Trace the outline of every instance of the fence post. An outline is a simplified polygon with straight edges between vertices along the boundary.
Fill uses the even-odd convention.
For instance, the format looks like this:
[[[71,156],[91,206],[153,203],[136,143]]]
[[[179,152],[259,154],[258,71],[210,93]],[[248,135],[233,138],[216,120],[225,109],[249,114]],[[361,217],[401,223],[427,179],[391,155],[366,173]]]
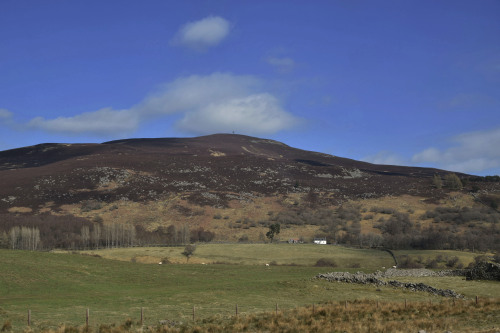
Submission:
[[[379,300],[377,300],[376,305],[377,310],[379,307]]]
[[[89,308],[87,308],[86,311],[86,326],[88,329],[89,323]]]
[[[345,309],[347,309],[348,305],[347,299],[345,302]]]
[[[235,311],[235,315],[238,316],[238,304],[236,304]]]
[[[141,310],[140,321],[142,327],[143,325],[144,316],[143,307],[141,307]]]
[[[405,310],[407,307],[407,300],[406,298],[404,302],[405,306]]]
[[[28,316],[27,323],[29,327],[31,324],[31,310],[28,310]]]
[[[195,319],[195,306],[193,305],[192,315],[193,321],[194,323]]]

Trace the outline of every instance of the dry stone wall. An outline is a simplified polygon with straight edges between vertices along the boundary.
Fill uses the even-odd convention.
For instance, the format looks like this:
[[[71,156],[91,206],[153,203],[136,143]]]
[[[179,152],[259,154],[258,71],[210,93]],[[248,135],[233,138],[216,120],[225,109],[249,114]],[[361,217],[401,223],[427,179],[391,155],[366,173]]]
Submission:
[[[379,286],[389,286],[407,289],[413,291],[427,292],[439,296],[457,298],[464,298],[464,296],[449,289],[440,289],[421,283],[401,282],[393,280],[387,281],[381,280],[384,278],[398,276],[411,276],[415,277],[428,276],[451,276],[449,275],[441,275],[437,272],[433,272],[428,270],[402,270],[392,269],[385,272],[378,272],[371,274],[367,274],[360,272],[353,274],[346,272],[335,272],[318,274],[316,278],[334,282],[338,282],[364,284],[369,284]],[[449,272],[445,272],[444,274],[449,274]],[[439,275],[433,275],[437,273]]]
[[[477,262],[471,269],[467,271],[466,276],[466,280],[493,280],[500,281],[500,264],[484,262]]]

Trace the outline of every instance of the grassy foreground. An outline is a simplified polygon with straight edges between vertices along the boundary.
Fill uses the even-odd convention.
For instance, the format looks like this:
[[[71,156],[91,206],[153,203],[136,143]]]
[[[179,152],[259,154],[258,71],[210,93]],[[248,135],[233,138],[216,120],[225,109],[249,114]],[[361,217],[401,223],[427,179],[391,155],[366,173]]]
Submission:
[[[322,257],[333,258],[340,266],[335,270],[374,270],[380,266],[388,266],[391,260],[389,255],[381,251],[366,251],[353,255],[354,250],[334,247],[304,247],[302,252],[293,252],[300,247],[268,245],[272,253],[266,256],[259,247],[247,249],[235,247],[230,251],[226,248],[219,249],[228,260],[221,260],[212,253],[216,250],[210,247],[199,246],[189,264],[149,265],[136,262],[113,260],[88,256],[64,254],[0,250],[0,328],[8,321],[15,332],[26,329],[27,311],[31,309],[32,327],[39,331],[51,329],[56,330],[60,325],[79,326],[85,323],[86,308],[90,310],[90,328],[96,331],[101,324],[122,323],[129,317],[134,323],[139,320],[141,308],[145,311],[144,326],[156,327],[159,320],[167,319],[191,325],[194,305],[197,324],[209,318],[219,318],[225,326],[234,317],[236,305],[241,318],[275,310],[277,304],[281,312],[315,304],[361,300],[366,300],[404,304],[405,298],[409,302],[440,302],[442,298],[423,293],[418,293],[390,288],[377,288],[373,286],[332,283],[312,278],[318,273],[333,270],[329,268],[308,266],[269,266],[248,264],[269,262],[272,257],[279,264],[287,263],[313,262]],[[471,298],[500,297],[500,283],[478,281],[470,282],[458,277],[437,279],[424,282],[437,287],[453,289]],[[194,259],[202,257],[216,261],[246,263],[241,265],[223,264],[198,265]],[[175,251],[182,252],[182,248],[131,249],[140,251],[131,257],[141,256],[143,251]],[[349,268],[352,261],[360,263],[361,268]],[[489,322],[499,324],[498,316],[489,318]],[[313,254],[309,251],[334,251],[338,252]],[[287,249],[291,249],[289,255],[290,260],[286,258]]]
[[[478,302],[470,301],[456,301],[448,300],[437,303],[421,302],[404,304],[393,302],[386,303],[362,300],[351,303],[333,302],[288,310],[246,315],[235,315],[230,318],[224,318],[216,316],[186,324],[170,323],[166,325],[144,326],[129,319],[122,324],[106,324],[100,325],[97,331],[101,333],[141,332],[160,333],[193,332],[289,332],[293,333],[308,332],[414,332],[422,330],[429,332],[487,332],[496,333],[500,327],[499,322],[500,299],[486,299]],[[55,330],[48,330],[47,333],[87,332],[92,330],[83,325],[79,327],[62,326]]]

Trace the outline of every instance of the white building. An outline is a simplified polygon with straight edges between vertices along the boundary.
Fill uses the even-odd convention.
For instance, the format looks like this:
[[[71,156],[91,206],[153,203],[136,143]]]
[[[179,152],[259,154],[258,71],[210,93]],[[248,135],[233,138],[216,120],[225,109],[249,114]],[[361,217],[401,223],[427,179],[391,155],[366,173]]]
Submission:
[[[327,243],[327,242],[326,238],[315,238],[314,240],[314,244],[326,245]]]

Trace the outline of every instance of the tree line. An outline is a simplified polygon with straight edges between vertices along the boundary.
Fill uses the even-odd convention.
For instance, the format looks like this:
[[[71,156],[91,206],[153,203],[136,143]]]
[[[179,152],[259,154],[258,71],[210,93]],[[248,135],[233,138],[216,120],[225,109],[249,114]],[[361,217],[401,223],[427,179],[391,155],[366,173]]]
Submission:
[[[9,214],[0,214],[0,248],[4,248],[28,250],[48,250],[56,248],[75,250],[157,245],[183,245],[195,242],[210,242],[216,234],[201,227],[190,229],[188,225],[160,227],[155,230],[146,230],[143,226],[121,223],[104,224],[100,222],[91,222],[83,218],[71,216],[56,216],[47,214],[37,215],[23,215],[17,216]]]

